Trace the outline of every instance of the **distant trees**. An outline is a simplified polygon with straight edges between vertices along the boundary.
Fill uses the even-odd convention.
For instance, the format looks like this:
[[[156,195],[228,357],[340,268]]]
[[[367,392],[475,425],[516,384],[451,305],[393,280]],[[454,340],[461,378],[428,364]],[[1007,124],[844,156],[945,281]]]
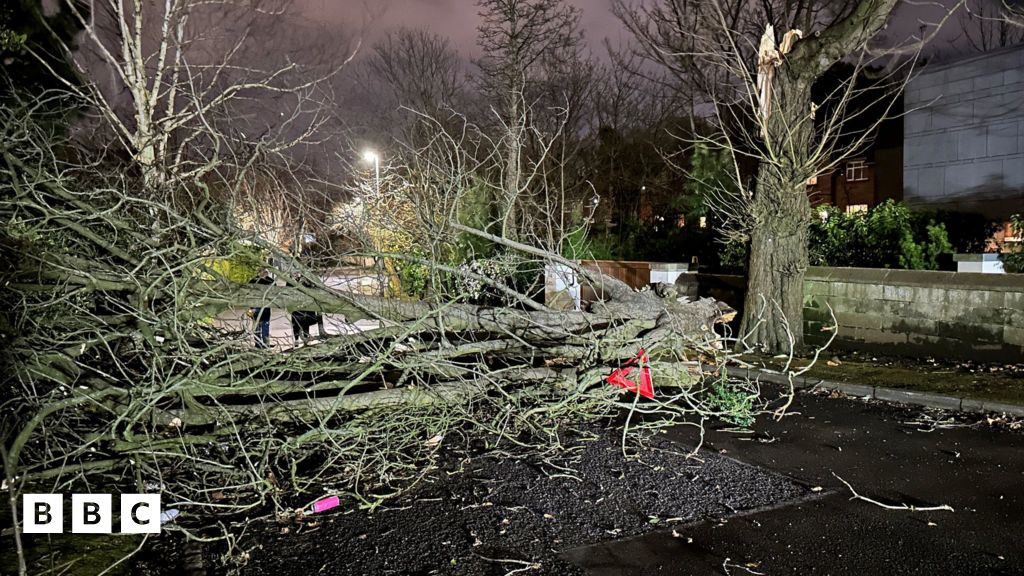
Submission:
[[[1021,8],[1008,2],[1002,3],[997,0],[965,0],[963,9],[959,16],[960,37],[956,41],[966,44],[972,51],[980,53],[1019,44],[1024,41],[1024,26],[1015,23],[1015,14],[1019,15]]]
[[[496,129],[494,136],[495,152],[500,158],[495,167],[500,184],[495,187],[495,215],[501,237],[520,239],[526,234],[531,218],[529,206],[522,201],[543,186],[549,160],[561,161],[566,150],[558,147],[574,136],[570,131],[569,120],[580,113],[581,92],[589,88],[588,79],[577,76],[581,68],[587,67],[581,56],[582,33],[579,28],[579,10],[559,0],[480,0],[479,5],[483,22],[479,29],[479,42],[483,55],[477,63],[479,70],[478,83],[481,94],[487,99]]]
[[[373,47],[360,76],[365,91],[364,98],[372,100],[371,107],[379,118],[372,127],[384,135],[414,144],[423,144],[429,133],[424,133],[420,115],[444,121],[455,111],[464,107],[466,103],[464,99],[467,81],[464,63],[447,38],[424,30],[403,28],[389,33]]]
[[[389,189],[418,195],[433,185],[414,185],[424,177],[413,170],[436,174],[437,161],[468,161],[459,171],[473,177],[469,186],[450,193],[471,195],[473,200],[435,199],[445,206],[460,206],[463,215],[499,237],[540,244],[557,252],[567,232],[584,220],[586,208],[579,206],[594,197],[580,153],[583,147],[592,141],[593,95],[596,78],[595,66],[584,52],[578,10],[561,0],[485,0],[478,3],[483,21],[479,29],[480,58],[471,63],[459,57],[447,40],[421,30],[399,30],[387,35],[374,48],[361,70],[362,98],[375,114],[368,122],[370,133],[355,140],[386,139],[387,177],[395,179]],[[457,142],[458,153],[450,148]]]

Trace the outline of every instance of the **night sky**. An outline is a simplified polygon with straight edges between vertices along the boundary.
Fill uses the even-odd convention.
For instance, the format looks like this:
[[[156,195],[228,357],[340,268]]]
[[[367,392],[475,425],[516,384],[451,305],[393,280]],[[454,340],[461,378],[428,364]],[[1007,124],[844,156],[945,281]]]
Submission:
[[[475,45],[479,20],[476,0],[384,0],[364,2],[357,0],[297,0],[296,4],[303,13],[312,19],[356,25],[369,16],[375,14],[366,38],[370,44],[388,30],[400,27],[423,28],[450,38],[457,50],[465,56],[474,56],[476,51]],[[569,3],[583,9],[581,24],[591,45],[598,49],[606,36],[614,41],[629,36],[611,11],[612,0],[570,0]]]
[[[476,56],[475,44],[479,20],[476,0],[339,0],[295,0],[300,13],[312,20],[327,24],[342,23],[351,28],[356,27],[372,15],[372,21],[363,39],[370,45],[387,31],[403,26],[428,30],[448,37],[463,56]],[[568,0],[583,11],[581,24],[589,44],[596,54],[603,53],[603,41],[607,38],[614,44],[628,42],[631,37],[611,11],[612,0]],[[938,2],[903,3],[897,10],[886,33],[889,40],[898,42],[918,33],[922,24],[935,22],[942,14],[941,4],[954,5],[956,0],[938,0]],[[959,30],[957,19],[953,18],[930,49],[942,53],[954,51]],[[999,4],[999,0],[978,0],[991,2],[994,6]]]

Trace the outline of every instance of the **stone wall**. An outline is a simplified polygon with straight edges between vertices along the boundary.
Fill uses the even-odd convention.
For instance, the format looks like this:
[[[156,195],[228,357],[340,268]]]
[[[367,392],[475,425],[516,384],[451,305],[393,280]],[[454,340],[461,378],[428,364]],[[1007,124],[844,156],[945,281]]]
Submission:
[[[936,67],[928,67],[908,84],[904,96],[905,124],[903,173],[904,199],[909,205],[926,209],[937,208],[980,212],[994,218],[1004,218],[1010,213],[1024,209],[1024,60],[1023,45]]]
[[[831,334],[821,328],[831,326],[830,306],[840,327],[834,346],[838,349],[854,349],[892,355],[953,357],[1001,362],[1024,362],[1024,274],[990,274],[880,269],[811,267],[805,276],[804,321],[805,338],[809,344],[824,343]],[[675,281],[679,294],[692,298],[709,297],[725,302],[742,314],[745,280],[743,276],[699,273],[680,273]],[[636,280],[637,270],[649,270],[648,263],[632,262],[617,267],[602,261],[599,268],[607,273],[615,272],[625,280]],[[550,289],[546,299],[549,306],[561,309],[574,308],[573,299],[564,296],[564,288],[559,292]],[[582,300],[587,303],[598,298],[588,286],[582,286]],[[739,314],[732,327],[735,332],[739,325]],[[585,262],[589,266],[597,267],[597,262]]]
[[[831,322],[827,306],[831,306],[839,325],[836,346],[891,354],[925,356],[945,356],[1011,362],[1024,361],[1024,274],[991,274],[848,268],[812,268],[807,273],[805,284],[805,336],[809,343],[825,341],[830,333],[821,330]]]
[[[805,337],[809,343],[823,343],[831,333],[821,331],[832,324],[827,305],[831,306],[840,327],[833,348],[860,350],[883,354],[910,356],[937,356],[1005,362],[1024,362],[1024,274],[989,274],[873,269],[812,267],[807,273],[805,283]],[[741,311],[746,281],[742,276],[698,273],[679,278],[680,292],[691,297],[714,297]]]

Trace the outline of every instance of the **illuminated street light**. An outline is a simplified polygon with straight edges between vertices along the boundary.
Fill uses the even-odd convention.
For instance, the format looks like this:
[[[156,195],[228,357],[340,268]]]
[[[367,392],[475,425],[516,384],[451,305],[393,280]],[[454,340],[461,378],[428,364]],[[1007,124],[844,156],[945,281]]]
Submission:
[[[375,174],[375,183],[376,193],[379,197],[380,191],[380,158],[378,153],[373,150],[366,150],[363,154],[363,159],[367,162],[371,162],[374,164]]]

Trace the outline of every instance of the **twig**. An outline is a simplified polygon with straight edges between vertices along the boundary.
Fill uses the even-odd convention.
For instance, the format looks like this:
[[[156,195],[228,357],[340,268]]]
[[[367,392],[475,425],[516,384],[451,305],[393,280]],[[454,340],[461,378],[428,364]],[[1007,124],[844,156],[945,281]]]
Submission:
[[[866,497],[859,494],[855,491],[851,484],[833,472],[832,475],[842,482],[850,491],[852,495],[851,499],[858,499],[870,503],[888,510],[905,510],[914,512],[929,511],[944,511],[955,512],[951,506],[943,504],[938,506],[920,507],[905,504],[893,505],[886,504]]]
[[[517,564],[522,565],[523,567],[506,572],[505,576],[521,572],[541,569],[542,565],[539,563],[513,559],[497,559],[486,557],[474,552],[474,555],[483,560],[494,563]]]
[[[725,558],[722,566],[723,570],[727,576],[731,576],[729,569],[730,566],[736,568],[738,568],[756,576],[764,576],[764,574],[753,570],[745,566],[733,563],[730,562],[731,558]]]

